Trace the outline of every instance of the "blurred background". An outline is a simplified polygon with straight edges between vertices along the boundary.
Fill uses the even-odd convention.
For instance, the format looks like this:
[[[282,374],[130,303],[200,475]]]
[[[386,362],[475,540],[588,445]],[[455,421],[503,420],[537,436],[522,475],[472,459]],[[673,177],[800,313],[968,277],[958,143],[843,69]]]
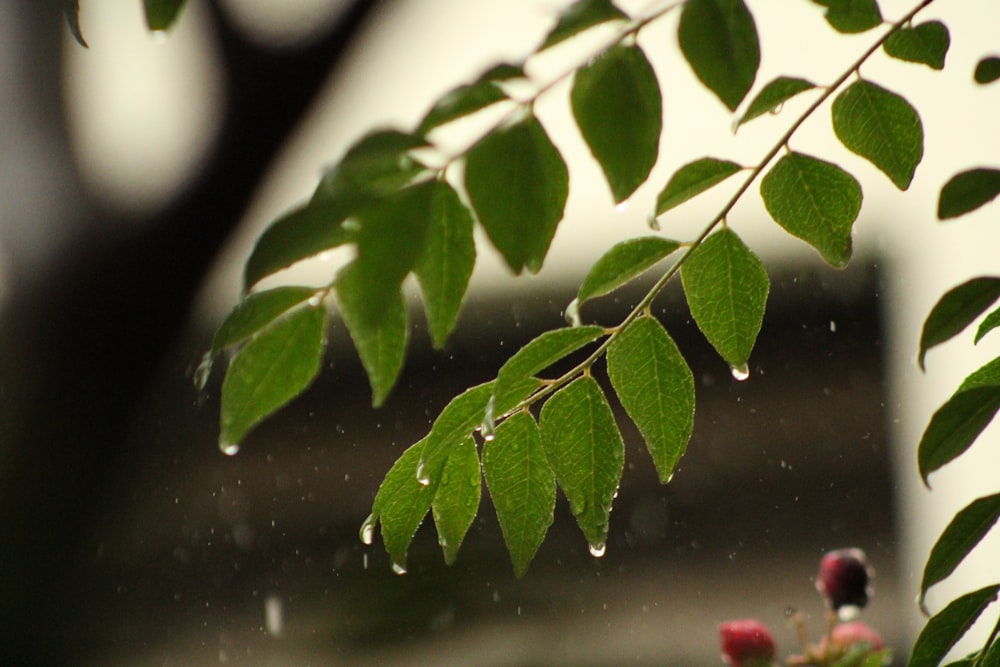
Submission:
[[[155,665],[712,665],[720,662],[716,626],[726,619],[755,616],[773,627],[782,656],[798,648],[785,615],[796,608],[819,634],[824,611],[812,580],[823,552],[848,545],[865,549],[876,570],[875,597],[862,618],[880,630],[901,664],[923,622],[913,602],[929,547],[956,510],[996,488],[996,437],[990,430],[963,459],[932,477],[933,492],[922,487],[915,469],[915,446],[929,417],[966,375],[997,353],[995,341],[953,343],[931,352],[925,375],[914,364],[920,325],[937,297],[962,280],[996,270],[996,212],[988,207],[948,226],[933,219],[939,187],[957,170],[996,163],[1000,140],[993,128],[1000,89],[972,84],[974,63],[994,50],[999,7],[986,0],[934,3],[919,20],[941,17],[953,39],[944,73],[876,55],[861,73],[906,96],[921,112],[926,134],[924,161],[908,193],[898,193],[880,172],[836,145],[825,108],[803,127],[792,147],[839,162],[862,182],[865,195],[850,268],[837,272],[772,223],[752,192],[728,221],[764,260],[773,288],[747,382],[736,382],[691,321],[677,284],[656,300],[655,311],[693,367],[698,398],[694,437],[673,481],[661,487],[638,435],[619,411],[628,456],[605,557],[594,559],[560,496],[555,523],[525,579],[516,580],[487,498],[454,566],[445,567],[431,527],[418,531],[405,577],[393,574],[379,541],[365,547],[357,534],[384,473],[458,391],[492,378],[507,357],[538,333],[559,326],[586,268],[613,242],[644,234],[656,194],[677,167],[707,154],[753,165],[807,104],[806,96],[732,134],[730,114],[694,78],[675,47],[676,15],[645,28],[639,39],[660,76],[666,121],[654,175],[621,210],[569,119],[566,81],[542,97],[536,109],[571,168],[571,198],[545,267],[537,276],[513,278],[484,243],[458,328],[443,351],[433,351],[418,314],[404,374],[386,406],[372,410],[366,380],[343,325],[334,318],[325,369],[311,390],[256,430],[234,458],[217,449],[219,372],[199,394],[190,377],[219,322],[237,300],[243,260],[266,224],[310,195],[322,172],[360,135],[376,126],[413,127],[438,96],[502,60],[520,61],[537,46],[566,2],[553,0],[290,0],[190,1],[170,34],[149,34],[140,3],[81,2],[80,21],[89,49],[73,43],[58,4],[18,0],[0,5],[0,389],[3,446],[0,450],[3,601],[0,664]],[[751,2],[763,46],[757,88],[781,73],[829,82],[871,43],[873,35],[842,37],[827,27],[818,4]],[[931,609],[994,578],[1000,545],[994,537],[930,598]],[[689,240],[710,220],[736,183],[686,204],[661,220],[665,237]],[[550,81],[608,36],[597,29],[529,62],[531,76]],[[614,325],[644,293],[640,284],[586,306],[584,319]],[[278,281],[326,282],[345,257],[335,253],[279,275]],[[478,130],[474,121],[450,128],[440,140],[458,145]],[[902,15],[911,3],[883,0],[886,19]],[[626,11],[643,11],[649,3],[621,1]]]

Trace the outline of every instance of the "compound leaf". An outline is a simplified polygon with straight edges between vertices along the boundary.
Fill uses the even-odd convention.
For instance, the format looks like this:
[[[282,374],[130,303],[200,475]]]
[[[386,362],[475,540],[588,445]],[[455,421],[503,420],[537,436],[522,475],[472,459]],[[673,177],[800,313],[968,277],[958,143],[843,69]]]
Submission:
[[[509,99],[508,95],[498,83],[524,77],[523,69],[519,65],[502,64],[492,68],[479,77],[475,82],[456,87],[438,99],[419,124],[418,134],[425,135],[434,128],[474,113],[492,105]]]
[[[943,69],[947,52],[950,45],[950,36],[947,27],[939,21],[930,21],[925,23],[901,29],[891,35],[884,43],[883,47],[886,53],[892,57],[902,60],[923,64],[937,70]]]
[[[163,31],[168,29],[172,26],[181,10],[185,4],[185,0],[144,0],[144,7],[147,24],[149,29],[153,31]]]
[[[466,534],[477,513],[481,497],[481,469],[475,441],[469,435],[449,455],[443,469],[440,482],[434,495],[431,510],[446,564],[453,564]]]
[[[680,47],[684,56],[698,77],[731,111],[735,110],[753,84],[760,61],[760,52],[757,32],[753,17],[742,0],[688,0],[683,7],[678,32]]]
[[[768,83],[751,102],[742,116],[739,120],[737,127],[764,114],[775,112],[788,100],[801,93],[816,87],[812,82],[799,78],[781,76]]]
[[[641,274],[681,246],[677,241],[655,236],[649,236],[626,240],[615,245],[602,255],[592,267],[580,286],[576,299],[578,306],[589,299],[606,294],[620,287]]]
[[[838,166],[801,153],[789,153],[782,157],[761,180],[761,193],[765,206],[772,218],[788,232],[813,246],[829,264],[837,268],[845,268],[852,254],[852,228],[860,210],[862,201],[862,187],[853,177]]]
[[[948,604],[943,610],[930,619],[918,637],[911,652],[908,667],[937,667],[955,644],[975,622],[986,607],[996,599],[1000,585],[992,585],[964,595]]]
[[[918,464],[922,479],[927,485],[929,474],[953,460],[966,451],[995,416],[1000,406],[1000,386],[988,385],[974,387],[958,391],[936,411],[925,430],[918,447]]]
[[[326,312],[322,307],[307,306],[293,311],[262,330],[248,341],[231,360],[221,391],[221,419],[220,446],[224,449],[238,444],[255,425],[297,396],[307,388],[319,371],[325,344]]]
[[[961,172],[952,177],[943,187],[940,194],[937,213],[939,219],[948,219],[958,217],[974,210],[990,202],[1000,194],[1000,170],[987,168],[976,168]]]
[[[510,268],[518,275],[525,267],[536,273],[541,267],[557,226],[562,217],[568,193],[568,171],[560,154],[535,116],[528,116],[520,121],[493,131],[474,145],[468,152],[465,170],[465,185],[474,210],[495,247],[500,251]]]
[[[660,134],[662,127],[662,102],[656,74],[640,47],[619,45],[609,50],[576,72],[570,98],[574,118],[593,155],[602,167],[616,203],[624,201],[645,181],[657,159]]]
[[[719,183],[741,170],[741,166],[735,162],[706,157],[694,161],[683,166],[674,173],[658,195],[656,207],[656,216],[660,215]]]
[[[483,472],[512,562],[515,574],[519,579],[523,576],[553,521],[556,492],[555,478],[544,451],[539,430],[532,416],[526,412],[518,412],[497,427],[494,440],[486,442],[483,447],[482,462]]]
[[[948,340],[962,331],[978,317],[1000,297],[1000,277],[976,277],[947,291],[935,305],[924,322],[919,346],[918,361],[920,368],[924,370],[924,358],[929,349]]]
[[[609,347],[607,355],[607,367],[610,380],[624,408],[641,433],[658,472],[660,481],[665,484],[670,480],[677,462],[684,453],[692,432],[695,404],[695,387],[692,373],[673,340],[658,321],[651,317],[641,317],[630,324]]]
[[[593,553],[602,554],[606,544],[611,507],[618,488],[624,465],[624,445],[607,401],[597,381],[586,375],[576,380],[559,391],[546,401],[541,411],[540,423],[543,445],[559,485],[568,499],[571,510]]]
[[[868,81],[862,80],[854,83],[837,96],[832,106],[833,126],[836,135],[847,148],[868,160],[887,175],[900,190],[908,189],[923,154],[923,130],[919,114],[904,98]]]
[[[548,33],[543,43],[537,51],[540,52],[553,46],[590,28],[611,21],[626,21],[629,17],[609,0],[578,0],[566,8],[559,16],[556,24]]]
[[[239,344],[252,336],[288,311],[317,295],[318,290],[312,287],[286,286],[251,294],[242,300],[225,319],[214,336],[211,354],[219,354],[224,348]]]
[[[991,529],[1000,517],[1000,493],[977,499],[957,513],[933,546],[924,569],[921,586],[920,601],[921,606],[929,588],[948,577]]]
[[[826,7],[825,18],[832,27],[839,32],[850,34],[864,32],[877,26],[882,23],[882,17],[876,0],[813,0],[817,4]]]
[[[423,296],[428,325],[434,347],[441,348],[455,324],[477,258],[473,236],[474,219],[471,212],[461,201],[457,193],[445,181],[435,181],[432,186],[429,216],[422,254],[413,269]]]
[[[700,330],[728,364],[735,370],[744,371],[761,326],[769,287],[769,279],[761,261],[730,228],[725,228],[709,237],[693,251],[681,268],[682,284],[691,313]]]

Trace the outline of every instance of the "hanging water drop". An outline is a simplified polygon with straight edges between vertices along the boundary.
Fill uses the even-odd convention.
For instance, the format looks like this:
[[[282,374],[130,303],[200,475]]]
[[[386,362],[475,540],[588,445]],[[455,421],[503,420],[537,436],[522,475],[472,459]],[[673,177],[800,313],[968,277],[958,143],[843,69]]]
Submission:
[[[617,203],[615,207],[616,212],[622,213],[628,210],[630,202],[628,199],[626,199]]]
[[[782,111],[783,107],[783,103],[779,103],[770,109],[769,112],[770,114],[775,115],[779,114]]]
[[[660,231],[661,227],[657,215],[651,212],[647,218],[647,224],[651,230],[656,231]]]
[[[606,549],[606,544],[602,542],[597,543],[589,544],[589,551],[591,555],[595,558],[601,558],[605,555]]]
[[[418,482],[421,486],[428,486],[430,483],[430,478],[426,470],[425,462],[422,459],[418,464],[416,470],[416,478]]]
[[[480,427],[480,431],[483,438],[487,442],[493,441],[495,437],[496,427],[494,417],[494,396],[491,396],[486,405],[483,421]]]
[[[231,457],[236,455],[240,452],[240,448],[239,444],[232,443],[220,442],[219,447],[220,451],[227,456]]]
[[[202,391],[206,386],[211,372],[213,361],[212,351],[208,350],[202,357],[193,374],[193,379],[194,385],[197,391]]]
[[[321,304],[322,300],[322,296],[318,293],[313,295],[309,298],[307,302],[309,306],[313,307],[317,307]]]
[[[393,561],[392,566],[392,570],[395,574],[400,575],[404,575],[408,572],[405,567]]]
[[[374,514],[370,514],[364,521],[360,529],[359,534],[361,541],[366,545],[371,545],[373,541],[375,522],[376,520]]]
[[[579,311],[579,300],[575,298],[567,305],[564,316],[568,324],[569,324],[573,327],[579,327],[582,323]]]
[[[747,380],[751,374],[747,364],[743,364],[738,366],[732,366],[730,368],[732,376],[736,381],[741,382]]]

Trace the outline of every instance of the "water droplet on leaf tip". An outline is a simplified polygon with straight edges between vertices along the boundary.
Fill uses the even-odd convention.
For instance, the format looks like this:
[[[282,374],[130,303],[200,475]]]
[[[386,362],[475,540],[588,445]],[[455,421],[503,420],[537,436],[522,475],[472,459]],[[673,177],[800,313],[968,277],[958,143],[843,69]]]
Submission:
[[[578,327],[582,325],[581,318],[579,312],[579,300],[575,297],[568,305],[565,311],[565,318],[568,324],[569,324],[573,327]]]
[[[211,349],[202,356],[202,357],[194,372],[193,377],[194,385],[197,391],[202,391],[206,386],[212,369],[213,359]]]
[[[660,231],[661,227],[658,218],[655,213],[651,213],[647,218],[647,224],[649,228],[655,231]]]
[[[749,367],[745,364],[739,366],[731,366],[731,372],[732,376],[735,380],[740,382],[744,381],[748,379],[750,375]]]
[[[392,566],[392,570],[395,574],[400,575],[405,575],[407,572],[406,568],[399,564],[393,561]]]
[[[321,303],[322,299],[319,294],[315,294],[308,299],[308,305],[312,307],[318,307]]]
[[[371,545],[373,541],[375,522],[375,518],[373,514],[370,514],[365,520],[362,525],[359,533],[361,541],[366,545]]]
[[[421,486],[427,486],[430,484],[430,480],[429,476],[426,471],[425,462],[421,460],[418,464],[416,471],[416,478],[418,482]]]
[[[240,452],[240,447],[238,444],[230,443],[220,442],[219,447],[220,451],[227,456],[233,457]]]
[[[595,543],[593,544],[589,544],[589,551],[592,556],[596,558],[600,558],[604,556],[606,551],[606,543]]]
[[[630,201],[626,199],[617,203],[615,206],[615,211],[621,213],[626,211],[629,207]]]
[[[772,115],[776,115],[780,113],[782,111],[783,107],[783,103],[779,103],[770,109],[769,111]]]

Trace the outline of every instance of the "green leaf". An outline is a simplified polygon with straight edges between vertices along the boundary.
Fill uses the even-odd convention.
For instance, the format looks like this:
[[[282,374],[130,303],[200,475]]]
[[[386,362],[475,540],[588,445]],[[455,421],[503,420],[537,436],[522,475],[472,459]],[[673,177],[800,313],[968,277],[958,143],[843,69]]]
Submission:
[[[731,111],[735,110],[753,84],[760,61],[760,53],[758,37],[753,17],[742,0],[688,0],[683,7],[678,32],[680,47],[684,56],[702,83],[712,90]]]
[[[884,43],[883,47],[887,54],[898,59],[923,64],[937,70],[943,70],[945,59],[950,43],[949,31],[945,25],[939,21],[931,21],[919,25],[903,28],[889,36]]]
[[[683,166],[674,173],[658,195],[656,207],[656,215],[658,216],[688,200],[728,178],[742,169],[740,165],[734,162],[706,157],[694,161]]]
[[[251,428],[297,396],[307,388],[319,371],[325,344],[326,312],[324,308],[307,306],[292,311],[255,335],[231,360],[221,391],[221,421],[220,446],[223,450],[238,445]]]
[[[540,269],[563,212],[568,194],[568,171],[560,154],[537,119],[530,115],[520,121],[491,132],[468,151],[465,172],[465,185],[475,212],[495,247],[499,250],[514,273],[518,274],[526,267],[533,273]]]
[[[1000,585],[992,585],[964,595],[950,603],[946,608],[930,619],[916,640],[907,667],[937,667],[955,644],[976,621],[984,609],[996,599]]]
[[[553,521],[556,492],[555,479],[544,452],[538,427],[529,412],[518,412],[497,427],[494,440],[485,442],[483,449],[482,462],[484,475],[511,559],[516,577],[522,578]]]
[[[698,327],[717,351],[736,373],[743,373],[762,323],[769,286],[769,279],[761,261],[730,228],[725,228],[709,237],[692,252],[681,268],[682,284],[691,313]]]
[[[655,236],[647,236],[627,240],[616,244],[596,261],[581,284],[576,299],[579,305],[592,298],[604,295],[624,285],[678,249],[680,245],[677,241]]]
[[[163,31],[168,29],[172,26],[181,10],[185,4],[185,0],[144,0],[145,14],[148,28],[153,31]]]
[[[387,129],[374,131],[364,136],[349,148],[338,164],[326,171],[313,196],[313,202],[337,200],[357,205],[401,189],[426,172],[426,168],[410,154],[412,150],[428,147],[426,140],[418,135]]]
[[[475,442],[471,436],[465,439],[449,456],[445,464],[440,481],[432,503],[432,513],[446,564],[450,565],[454,563],[463,540],[477,513],[481,497],[481,470]]]
[[[609,50],[576,72],[570,98],[574,118],[593,155],[602,167],[616,203],[626,200],[647,178],[657,159],[662,122],[662,102],[656,74],[640,47],[619,45]]]
[[[818,4],[827,8],[825,18],[832,27],[839,32],[850,34],[864,32],[881,24],[883,20],[876,0],[813,0]]]
[[[852,255],[852,228],[861,208],[862,198],[861,186],[852,176],[836,165],[810,156],[793,152],[782,157],[761,180],[761,193],[765,206],[772,218],[788,232],[813,246],[829,264],[837,268],[845,268]]]
[[[611,21],[623,21],[628,20],[628,16],[619,9],[609,0],[577,0],[564,10],[559,16],[556,24],[547,35],[543,43],[537,51],[540,52],[551,47],[592,27]]]
[[[353,208],[341,200],[311,203],[293,210],[281,216],[266,229],[257,240],[244,268],[244,289],[248,290],[260,280],[297,262],[317,255],[325,251],[355,240],[355,234],[342,224]]]
[[[494,104],[510,99],[508,95],[498,83],[524,77],[523,69],[519,65],[502,64],[492,68],[479,77],[475,82],[456,87],[438,99],[419,124],[418,134],[425,135],[435,128],[481,110]]]
[[[924,322],[919,346],[918,365],[924,370],[924,358],[929,349],[948,340],[962,331],[995,302],[1000,296],[1000,277],[977,277],[959,285],[946,292],[935,305]]]
[[[502,365],[498,372],[494,390],[494,402],[496,406],[510,405],[512,395],[521,393],[521,387],[524,381],[605,334],[605,330],[599,326],[580,326],[551,330],[543,333],[525,345]]]
[[[318,289],[310,287],[287,286],[251,294],[241,301],[226,318],[220,326],[214,337],[212,348],[212,355],[220,354],[224,348],[241,343],[252,336],[288,311],[317,295]]]
[[[862,80],[854,83],[837,96],[832,106],[833,125],[836,135],[847,148],[870,161],[888,176],[899,189],[904,190],[908,188],[923,154],[923,131],[920,118],[916,110],[902,97],[868,81]]]
[[[457,193],[445,181],[435,181],[432,186],[430,213],[423,251],[414,269],[423,297],[428,324],[434,346],[440,348],[455,325],[476,259],[476,253],[473,235],[474,220],[471,212],[461,201]]]
[[[977,331],[974,342],[976,345],[987,333],[1000,326],[1000,309],[996,309],[984,318]]]
[[[63,3],[64,12],[70,31],[77,43],[86,48],[89,46],[83,36],[80,25],[79,16],[79,0],[64,0]]]
[[[978,386],[957,392],[934,413],[922,437],[918,447],[918,464],[922,479],[927,485],[929,474],[956,458],[966,451],[995,416],[1000,406],[1000,386]]]
[[[980,84],[987,84],[1000,79],[1000,57],[994,56],[990,56],[982,59],[978,62],[974,72],[974,80]]]
[[[405,572],[409,544],[430,508],[439,484],[439,480],[430,481],[426,484],[418,482],[416,472],[424,445],[423,439],[406,450],[386,475],[377,492],[373,505],[372,517],[366,522],[366,526],[373,525],[374,521],[378,520],[385,548],[398,572]]]
[[[938,219],[948,219],[957,217],[972,211],[990,202],[1000,194],[1000,170],[987,168],[976,168],[954,175],[942,188],[938,204]]]
[[[771,113],[778,109],[788,100],[801,93],[816,87],[813,83],[805,79],[781,76],[768,83],[751,102],[739,121],[737,127],[764,114]]]
[[[630,324],[609,347],[607,355],[608,375],[622,405],[641,433],[658,472],[660,481],[665,484],[670,480],[677,462],[684,453],[692,432],[695,406],[695,387],[692,373],[676,345],[658,321],[651,317],[641,317]]]
[[[624,444],[602,390],[592,377],[586,376],[574,381],[548,399],[541,410],[540,427],[546,455],[581,530],[595,555],[602,554],[606,544],[610,511],[622,474],[624,462]]]
[[[933,546],[924,569],[919,602],[922,607],[924,599],[929,588],[948,577],[991,529],[1000,517],[1000,494],[976,499],[955,516]]]
[[[343,269],[338,276],[335,287],[342,316],[367,374],[372,391],[373,406],[379,407],[391,391],[403,366],[409,334],[408,317],[405,300],[398,287],[394,298],[388,300],[385,304],[385,310],[376,321],[367,316],[366,292],[358,283],[362,279],[354,262]]]

